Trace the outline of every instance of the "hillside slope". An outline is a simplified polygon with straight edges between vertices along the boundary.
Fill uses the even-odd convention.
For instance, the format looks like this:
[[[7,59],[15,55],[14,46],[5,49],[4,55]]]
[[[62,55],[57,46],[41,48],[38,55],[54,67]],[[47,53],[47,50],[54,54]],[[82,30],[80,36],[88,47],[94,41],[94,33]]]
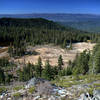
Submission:
[[[47,20],[42,18],[32,18],[28,19],[22,18],[1,18],[0,21],[0,26],[3,27],[1,26],[10,27],[21,27],[32,28],[30,27],[39,28],[45,28],[52,29],[52,28],[56,29],[60,29],[65,28],[60,25],[56,23],[55,23],[52,21]]]
[[[16,42],[19,40],[26,40],[26,42],[32,42],[33,40],[34,44],[51,43],[62,44],[62,43],[65,39],[67,43],[68,42],[71,40],[74,42],[77,41],[84,41],[84,37],[85,39],[85,40],[90,38],[90,35],[86,33],[88,32],[81,31],[68,27],[66,27],[66,28],[62,26],[55,22],[51,21],[41,18],[35,18],[27,19],[23,18],[25,19],[19,18],[1,18],[0,21],[0,39],[1,43],[3,41],[12,41],[16,40]]]

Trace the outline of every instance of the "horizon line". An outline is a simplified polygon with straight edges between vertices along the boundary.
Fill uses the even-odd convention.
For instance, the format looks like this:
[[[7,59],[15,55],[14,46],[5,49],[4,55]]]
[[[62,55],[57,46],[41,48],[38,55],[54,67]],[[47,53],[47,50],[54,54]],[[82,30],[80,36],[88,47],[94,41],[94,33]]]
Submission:
[[[80,14],[83,15],[81,14],[86,15],[100,15],[100,14],[92,13],[71,13],[59,12],[49,12],[51,13],[45,12],[35,12],[31,13],[3,13],[5,14],[1,13],[0,14],[1,15],[22,15],[31,14],[29,15],[34,14]]]

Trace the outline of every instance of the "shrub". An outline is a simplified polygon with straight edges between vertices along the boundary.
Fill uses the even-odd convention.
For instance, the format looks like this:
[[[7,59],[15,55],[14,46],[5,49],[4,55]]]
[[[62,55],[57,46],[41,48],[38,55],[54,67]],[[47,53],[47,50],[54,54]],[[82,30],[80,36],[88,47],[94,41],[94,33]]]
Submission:
[[[20,97],[21,95],[22,94],[18,92],[14,94],[13,93],[13,97]]]
[[[24,88],[22,87],[24,86],[17,86],[13,88],[13,90],[17,91]]]
[[[8,90],[4,87],[0,87],[0,94],[5,91]]]
[[[87,90],[90,95],[93,95],[93,92],[94,88],[91,88]]]
[[[72,73],[72,68],[71,67],[67,67],[67,68],[60,71],[59,72],[60,77],[61,76],[65,76],[73,74]]]

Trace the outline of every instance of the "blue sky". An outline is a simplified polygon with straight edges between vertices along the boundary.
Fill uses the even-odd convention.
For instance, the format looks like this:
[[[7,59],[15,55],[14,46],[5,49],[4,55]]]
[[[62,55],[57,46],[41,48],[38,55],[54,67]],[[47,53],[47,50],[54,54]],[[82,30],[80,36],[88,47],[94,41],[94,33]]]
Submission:
[[[20,14],[24,13],[22,14],[27,13],[85,13],[96,14],[100,14],[100,0],[0,0],[0,14]]]

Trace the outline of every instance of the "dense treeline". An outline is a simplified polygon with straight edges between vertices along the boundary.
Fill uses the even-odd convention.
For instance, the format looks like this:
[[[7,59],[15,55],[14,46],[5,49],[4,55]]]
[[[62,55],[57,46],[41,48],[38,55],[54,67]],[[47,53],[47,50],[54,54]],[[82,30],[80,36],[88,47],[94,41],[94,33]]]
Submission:
[[[27,41],[27,42],[31,42],[30,41],[36,44],[40,44],[46,42],[50,42],[55,43],[57,42],[59,44],[63,42],[63,39],[66,39],[66,41],[69,41],[69,37],[71,37],[73,41],[84,41],[84,39],[83,38],[89,39],[89,36],[85,34],[83,34],[87,36],[85,37],[83,37],[82,34],[81,35],[77,37],[77,34],[74,33],[85,33],[86,32],[82,32],[68,27],[68,28],[63,27],[58,24],[51,21],[50,21],[43,19],[17,19],[3,18],[5,19],[0,19],[0,41],[3,40],[8,41],[6,40],[10,41],[14,41],[14,40],[19,38],[20,40],[23,39]],[[69,36],[73,34],[73,35],[75,37]]]
[[[0,84],[7,84],[14,80],[21,81],[27,81],[33,77],[42,78],[44,78],[48,80],[55,79],[55,76],[59,74],[57,73],[60,72],[62,68],[60,68],[61,66],[60,63],[62,63],[62,59],[60,55],[58,62],[58,66],[52,66],[49,64],[49,60],[48,59],[45,63],[45,66],[42,65],[42,60],[39,56],[37,63],[38,64],[33,65],[35,64],[29,64],[31,63],[25,64],[23,64],[23,68],[17,68],[17,66],[13,64],[10,63],[12,62],[9,62],[7,58],[4,58],[0,59]],[[58,67],[59,65],[60,67]],[[2,65],[3,64],[5,65]]]
[[[93,52],[90,56],[89,65],[89,73],[91,73],[95,74],[100,73],[100,43],[98,43],[94,48]]]
[[[93,51],[90,51],[86,50],[79,55],[77,55],[75,60],[69,64],[69,68],[72,68],[72,73],[75,74],[84,74],[82,75],[89,74],[96,74],[100,73],[100,43],[99,43],[95,46],[94,47]]]
[[[20,81],[26,81],[30,79],[35,76],[35,77],[39,78],[43,78],[48,80],[52,80],[56,78],[56,77],[60,72],[63,68],[62,67],[63,60],[61,54],[58,59],[58,66],[51,66],[49,62],[49,60],[46,60],[44,67],[42,64],[42,60],[39,56],[37,63],[37,64],[34,65],[29,63],[25,66],[24,66],[23,70],[21,69],[20,68],[17,72],[18,78]]]
[[[66,39],[66,41],[70,41],[70,37],[71,38],[73,42],[78,41],[84,41],[88,39],[91,39],[95,41],[96,40],[97,42],[98,35],[96,34],[90,34],[86,32],[77,30],[69,27],[66,27],[66,28],[58,24],[51,21],[49,21],[45,19],[40,18],[32,19],[19,19],[7,18],[4,18],[0,19],[0,38],[3,38],[1,39],[0,40],[0,41],[4,40],[7,41],[7,40],[11,41],[11,40],[13,41],[18,38],[21,39],[25,39],[27,41],[31,41],[36,43],[37,44],[39,44],[45,42],[53,42],[53,43],[57,42],[58,39],[58,44],[63,42],[62,40]],[[40,43],[39,41],[40,39]],[[36,41],[37,39],[37,42]]]
[[[86,32],[81,31],[73,29],[74,28],[66,27],[66,28],[58,24],[51,21],[46,20],[41,18],[33,19],[19,19],[7,18],[3,18],[1,19],[0,20],[0,41],[3,40],[7,41],[5,40],[13,41],[18,38],[23,39],[29,42],[30,42],[30,41],[35,43],[36,44],[40,44],[46,42],[51,42],[55,43],[57,42],[58,44],[62,43],[65,38],[67,40],[65,41],[70,41],[70,37],[74,43],[75,40],[76,41],[85,41],[87,39],[93,39],[95,41],[94,37],[97,38],[97,35],[93,34],[92,36]]]
[[[16,65],[11,62],[9,62],[8,58],[0,58],[0,84],[3,84],[1,83],[5,84],[10,83],[13,78],[13,74],[9,72],[14,69],[12,68],[15,67],[15,66]]]

